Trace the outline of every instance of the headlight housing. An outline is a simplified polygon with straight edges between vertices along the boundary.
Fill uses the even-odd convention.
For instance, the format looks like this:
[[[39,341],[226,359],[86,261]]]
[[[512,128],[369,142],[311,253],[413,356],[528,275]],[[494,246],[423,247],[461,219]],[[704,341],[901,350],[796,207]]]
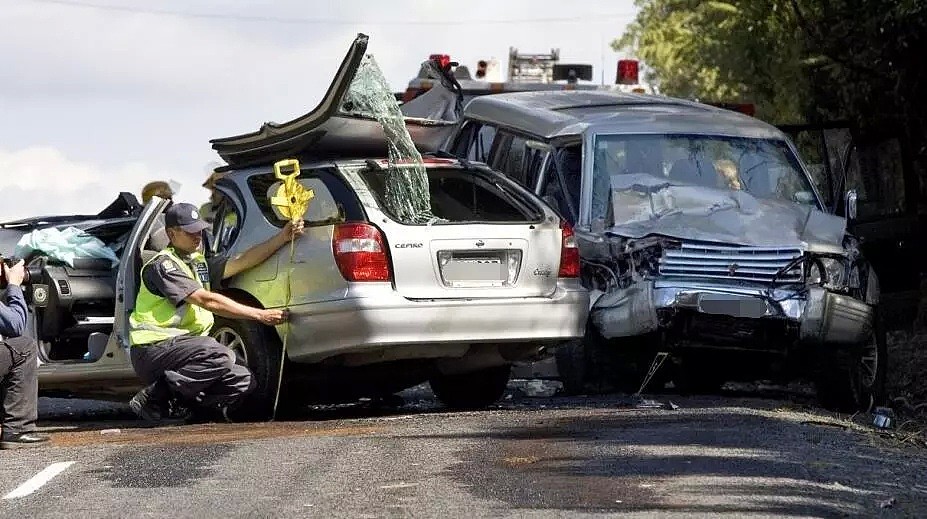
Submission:
[[[819,257],[811,261],[807,278],[807,282],[812,285],[822,285],[828,288],[839,290],[847,289],[848,283],[847,268],[844,260],[835,258],[825,257]]]

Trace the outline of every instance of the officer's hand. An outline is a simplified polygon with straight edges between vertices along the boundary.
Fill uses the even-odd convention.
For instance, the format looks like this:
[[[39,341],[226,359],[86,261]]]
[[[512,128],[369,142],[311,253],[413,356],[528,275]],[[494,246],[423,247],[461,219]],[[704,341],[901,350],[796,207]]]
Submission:
[[[8,284],[15,285],[22,285],[25,278],[24,260],[21,260],[12,267],[7,267],[5,263],[2,264],[3,271],[8,282]]]
[[[284,311],[275,309],[264,309],[259,312],[258,317],[258,321],[265,325],[272,326],[282,324],[286,319],[286,314]]]
[[[294,240],[298,238],[304,234],[304,222],[301,218],[294,223],[293,221],[288,221],[281,232],[281,234],[288,240]]]

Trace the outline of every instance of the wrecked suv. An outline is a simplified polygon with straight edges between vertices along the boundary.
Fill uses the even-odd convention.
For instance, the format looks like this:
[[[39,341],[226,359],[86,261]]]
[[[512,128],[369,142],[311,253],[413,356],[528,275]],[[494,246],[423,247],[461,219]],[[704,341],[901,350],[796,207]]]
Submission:
[[[586,338],[557,352],[557,369],[567,388],[576,391],[605,386],[636,391],[662,351],[673,361],[657,371],[651,387],[672,378],[675,386],[688,391],[717,390],[727,380],[772,376],[812,376],[823,404],[837,408],[867,407],[880,398],[885,376],[885,338],[878,310],[879,287],[876,275],[859,250],[857,240],[846,232],[846,220],[835,216],[823,204],[792,144],[779,130],[751,117],[695,103],[660,97],[612,93],[567,91],[502,94],[474,99],[466,107],[459,131],[446,144],[455,155],[484,162],[537,193],[574,226],[581,253],[583,282],[593,293]],[[852,215],[854,196],[849,192],[845,202]]]

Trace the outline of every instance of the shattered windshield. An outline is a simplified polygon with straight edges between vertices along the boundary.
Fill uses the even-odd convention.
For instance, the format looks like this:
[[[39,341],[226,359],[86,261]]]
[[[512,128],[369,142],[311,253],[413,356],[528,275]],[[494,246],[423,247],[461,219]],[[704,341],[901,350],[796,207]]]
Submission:
[[[608,212],[613,188],[625,182],[616,176],[632,175],[639,178],[643,175],[668,184],[744,192],[761,199],[795,202],[804,205],[816,205],[813,191],[794,156],[784,141],[748,138],[702,135],[599,135],[595,137],[593,160],[593,191],[592,220],[610,220]]]

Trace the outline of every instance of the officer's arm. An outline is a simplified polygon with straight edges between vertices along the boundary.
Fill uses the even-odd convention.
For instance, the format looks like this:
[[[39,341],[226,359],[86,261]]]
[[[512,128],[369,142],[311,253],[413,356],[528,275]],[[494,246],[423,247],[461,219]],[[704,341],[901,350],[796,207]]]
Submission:
[[[255,320],[260,321],[262,316],[262,310],[260,309],[243,305],[223,295],[203,289],[198,289],[186,297],[187,302],[208,310],[213,313],[224,317],[231,318]]]
[[[268,240],[253,247],[241,254],[228,260],[226,264],[222,275],[222,279],[228,279],[265,261],[284,245],[288,244],[292,235],[295,238],[303,234],[303,222],[300,220],[297,224],[287,223],[285,227],[277,234]]]
[[[0,335],[7,337],[19,337],[25,332],[27,315],[28,310],[22,290],[20,286],[11,284],[7,287],[4,304],[0,304]]]

